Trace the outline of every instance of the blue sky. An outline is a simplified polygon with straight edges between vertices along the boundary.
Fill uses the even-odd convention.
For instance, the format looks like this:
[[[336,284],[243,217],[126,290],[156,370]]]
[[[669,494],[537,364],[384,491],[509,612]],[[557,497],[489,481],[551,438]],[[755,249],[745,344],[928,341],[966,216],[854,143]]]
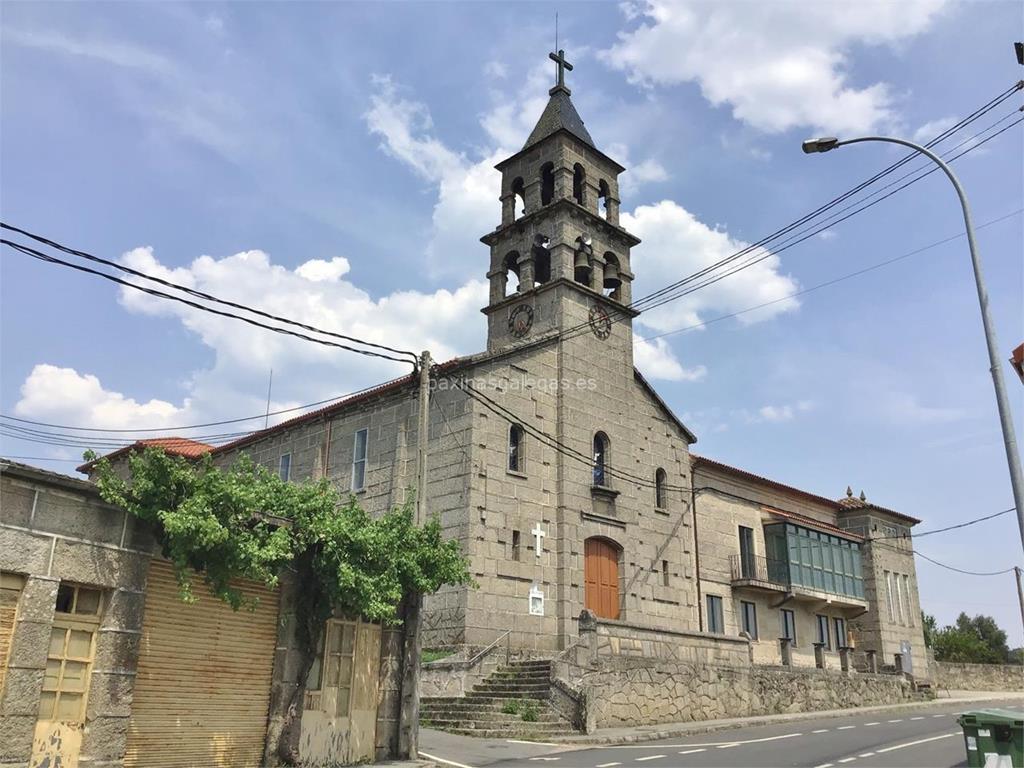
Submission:
[[[87,4],[7,3],[3,8],[0,154],[3,219],[67,243],[257,307],[442,357],[483,349],[487,250],[477,239],[500,219],[495,162],[519,148],[542,109],[552,79],[553,4]],[[675,4],[570,3],[560,7],[560,42],[577,68],[568,76],[575,103],[599,147],[631,169],[622,179],[623,222],[645,240],[633,253],[638,295],[688,274],[799,217],[899,157],[891,147],[862,145],[808,158],[798,146],[810,134],[884,132],[927,139],[1020,79],[1008,31],[1020,28],[1021,8],[1013,2]],[[1007,509],[1012,503],[966,244],[962,238],[795,300],[786,295],[960,233],[962,226],[952,189],[936,174],[873,208],[736,276],[637,322],[637,334],[651,336],[779,298],[770,308],[637,346],[637,362],[700,438],[695,451],[830,497],[864,489],[869,499],[925,519],[924,530]],[[403,370],[209,318],[5,251],[0,262],[0,409],[6,414],[61,424],[104,427],[164,427],[260,413],[272,367],[276,408],[316,401],[399,374]],[[1003,218],[978,232],[996,322],[1005,356],[1024,336],[1022,313],[1022,129],[1017,126],[956,162],[980,224]],[[947,623],[961,610],[993,614],[1021,642],[1012,577],[964,577],[918,560],[923,607]],[[918,549],[940,561],[972,570],[998,570],[1022,561],[1015,519],[1009,515],[959,532],[923,538]],[[2,454],[54,458],[46,466],[70,472],[78,451],[2,438]],[[1020,107],[1019,94],[940,147],[948,148]],[[1020,431],[1024,387],[1008,379]]]

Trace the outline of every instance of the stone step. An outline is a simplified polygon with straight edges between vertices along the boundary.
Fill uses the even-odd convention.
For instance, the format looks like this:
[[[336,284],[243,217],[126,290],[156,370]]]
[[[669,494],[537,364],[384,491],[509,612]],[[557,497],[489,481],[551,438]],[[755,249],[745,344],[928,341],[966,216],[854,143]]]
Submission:
[[[532,692],[547,691],[550,687],[550,682],[532,683],[520,683],[500,681],[486,681],[472,687],[472,691],[483,691],[506,692],[513,696],[517,692]]]
[[[421,711],[443,712],[452,711],[465,711],[480,712],[499,711],[504,707],[506,702],[522,699],[495,699],[491,700],[478,698],[470,699],[460,698],[442,702],[427,702],[421,701]],[[530,698],[531,702],[542,702],[546,700]]]
[[[520,719],[505,721],[485,721],[463,720],[432,718],[421,718],[421,722],[425,721],[430,724],[426,727],[433,727],[439,730],[453,730],[494,731],[499,732],[503,730],[512,731],[530,731],[538,733],[547,732],[559,732],[572,731],[571,725],[564,721],[524,721]]]
[[[518,724],[527,722],[546,725],[553,724],[558,724],[564,727],[568,724],[555,712],[539,712],[533,721],[524,721],[520,715],[506,714],[502,712],[481,713],[435,712],[428,712],[422,711],[420,720],[427,720],[440,726],[453,727],[465,727],[469,723],[475,723],[477,727],[485,727],[496,728],[506,725],[518,726]]]
[[[548,678],[550,675],[550,669],[511,669],[507,668],[500,668],[493,673],[490,677],[505,677],[528,678]]]
[[[548,698],[549,692],[547,688],[539,691],[524,691],[506,692],[489,690],[485,691],[468,691],[464,698],[474,700],[489,700],[506,701],[510,699],[520,699],[525,698],[543,700]]]
[[[529,661],[513,661],[508,664],[509,667],[520,669],[550,669],[553,661],[547,660],[533,660]]]
[[[576,731],[566,729],[561,731],[539,731],[531,729],[516,730],[504,729],[497,730],[493,729],[473,729],[453,728],[446,731],[454,734],[482,738],[491,738],[496,739],[507,738],[511,736],[521,740],[531,740],[541,742],[553,742],[560,738],[579,735]]]

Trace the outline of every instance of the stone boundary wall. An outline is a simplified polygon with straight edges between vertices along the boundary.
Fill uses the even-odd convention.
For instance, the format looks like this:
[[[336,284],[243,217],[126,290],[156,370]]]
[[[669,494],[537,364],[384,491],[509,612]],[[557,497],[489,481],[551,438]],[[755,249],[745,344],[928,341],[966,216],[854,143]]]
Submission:
[[[619,668],[587,673],[581,681],[585,711],[584,719],[588,733],[598,728],[647,725],[737,717],[849,708],[905,702],[915,698],[911,684],[902,677],[884,675],[846,674],[821,670],[755,666],[733,667],[687,663],[630,661]]]
[[[930,661],[932,676],[937,686],[950,690],[987,691],[1024,691],[1024,667],[1017,665],[977,664]]]
[[[728,666],[744,666],[750,664],[750,643],[745,639],[701,632],[669,630],[608,619],[592,619],[582,616],[579,623],[581,644],[589,645],[593,660],[612,658],[619,656],[680,662],[716,664]]]

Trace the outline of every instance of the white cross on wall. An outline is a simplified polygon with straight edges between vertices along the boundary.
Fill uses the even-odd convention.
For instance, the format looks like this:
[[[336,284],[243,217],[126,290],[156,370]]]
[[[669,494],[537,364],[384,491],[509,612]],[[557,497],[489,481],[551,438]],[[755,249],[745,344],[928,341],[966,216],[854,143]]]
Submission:
[[[542,540],[546,535],[538,523],[531,532],[535,539],[535,553],[537,557],[541,556],[543,547]]]

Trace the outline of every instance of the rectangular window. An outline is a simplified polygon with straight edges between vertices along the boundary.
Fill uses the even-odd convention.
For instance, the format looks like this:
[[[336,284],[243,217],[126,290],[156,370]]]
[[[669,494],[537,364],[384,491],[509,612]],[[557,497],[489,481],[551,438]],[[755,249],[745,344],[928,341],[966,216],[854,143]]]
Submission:
[[[667,560],[662,560],[662,566],[663,586],[670,586],[670,579],[669,564]]]
[[[365,485],[365,478],[368,432],[368,429],[362,429],[355,433],[354,440],[352,470],[352,477],[351,490],[358,491],[363,489]]]
[[[896,591],[896,603],[898,622],[901,625],[905,623],[904,618],[904,605],[902,585],[899,574],[892,574],[895,583]]]
[[[741,577],[749,579],[755,578],[754,545],[753,529],[745,526],[739,526],[739,541],[740,555]]]
[[[822,644],[826,650],[832,650],[830,634],[829,619],[827,615],[816,615],[817,636],[816,642]]]
[[[712,595],[707,595],[706,600],[708,620],[708,631],[712,633],[721,634],[725,633],[723,610],[723,602],[721,597]]]
[[[797,642],[795,623],[795,616],[793,611],[789,609],[781,609],[780,614],[781,636],[790,640],[791,644],[795,646]]]
[[[905,603],[905,614],[908,626],[914,627],[914,621],[911,594],[908,575],[902,575],[903,585],[903,592]]]
[[[835,618],[834,621],[835,637],[836,649],[838,650],[847,647],[849,642],[848,639],[846,621],[844,618]]]
[[[511,545],[512,551],[512,561],[520,561],[520,542],[521,540],[520,531],[516,530],[512,530],[512,541]]]
[[[741,601],[742,630],[749,635],[752,640],[758,640],[758,631],[756,611],[756,606],[753,602]]]
[[[888,620],[891,622],[895,622],[895,609],[893,601],[893,593],[892,574],[888,571],[884,571],[884,577],[886,585],[886,591]]]
[[[279,462],[279,475],[280,479],[286,482],[290,480],[290,474],[291,456],[289,452],[281,456]]]

